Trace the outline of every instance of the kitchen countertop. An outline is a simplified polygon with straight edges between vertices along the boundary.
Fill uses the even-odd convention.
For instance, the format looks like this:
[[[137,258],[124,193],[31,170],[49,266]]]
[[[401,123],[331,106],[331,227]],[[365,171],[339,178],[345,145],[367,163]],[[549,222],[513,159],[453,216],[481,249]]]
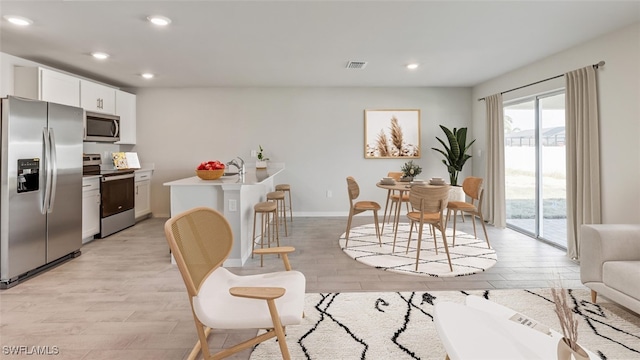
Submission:
[[[181,179],[164,183],[163,186],[206,186],[239,185],[251,185],[260,184],[284,170],[284,166],[270,165],[267,169],[261,170],[263,169],[258,170],[254,168],[246,169],[243,179],[239,175],[225,176],[215,180],[203,180],[196,176]]]

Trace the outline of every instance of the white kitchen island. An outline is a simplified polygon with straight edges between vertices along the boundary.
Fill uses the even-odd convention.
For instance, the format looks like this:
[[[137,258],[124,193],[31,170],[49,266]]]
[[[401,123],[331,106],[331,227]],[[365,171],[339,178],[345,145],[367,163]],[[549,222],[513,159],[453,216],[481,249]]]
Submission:
[[[224,263],[225,267],[242,267],[252,253],[253,215],[253,208],[256,203],[266,201],[266,194],[274,190],[274,176],[284,170],[284,164],[269,164],[269,168],[258,170],[250,166],[242,177],[238,175],[226,176],[216,180],[203,180],[195,176],[169,182],[162,184],[170,187],[171,216],[196,207],[203,206],[213,208],[221,212],[229,222],[234,234],[234,244],[230,255]]]

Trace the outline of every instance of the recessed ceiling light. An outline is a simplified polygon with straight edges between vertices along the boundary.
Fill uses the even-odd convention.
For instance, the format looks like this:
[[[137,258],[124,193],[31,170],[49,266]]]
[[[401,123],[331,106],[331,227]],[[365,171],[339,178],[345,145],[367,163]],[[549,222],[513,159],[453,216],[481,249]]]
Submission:
[[[166,26],[170,24],[171,23],[171,19],[168,18],[163,16],[157,15],[153,15],[155,16],[151,16],[147,17],[148,21],[149,21],[154,24],[160,26]]]
[[[146,79],[150,79],[154,78],[154,74],[150,73],[145,73],[141,74],[142,77]]]
[[[407,69],[413,70],[418,68],[419,66],[419,64],[415,63],[411,63],[411,64],[406,65]]]
[[[93,52],[91,55],[95,58],[101,60],[107,59],[109,56],[110,55],[105,53],[99,52]]]
[[[34,22],[33,21],[27,18],[19,16],[9,15],[4,16],[4,18],[11,23],[17,25],[22,26],[26,26],[30,25]]]

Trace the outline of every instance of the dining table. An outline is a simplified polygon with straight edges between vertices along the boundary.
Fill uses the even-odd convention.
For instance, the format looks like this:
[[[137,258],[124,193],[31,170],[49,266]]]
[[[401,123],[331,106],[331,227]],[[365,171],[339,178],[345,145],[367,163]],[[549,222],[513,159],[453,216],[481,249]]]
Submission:
[[[428,182],[399,181],[393,183],[385,183],[382,181],[376,182],[376,186],[383,189],[397,191],[400,199],[408,192],[410,191],[412,186],[444,186],[449,185],[445,183],[439,184],[431,184]],[[393,228],[394,233],[396,233],[399,222],[400,214],[400,209],[401,207],[399,203],[395,210]],[[384,228],[384,218],[383,221],[383,226],[381,230],[381,235]]]
[[[407,181],[408,182],[400,181],[396,181],[392,183],[384,183],[380,180],[376,185],[377,187],[391,191],[397,191],[398,193],[399,199],[402,199],[406,192],[410,191],[412,183]],[[399,203],[395,210],[393,227],[393,231],[396,231],[399,222],[400,210],[401,207]],[[384,218],[383,220],[383,225],[381,231],[381,235],[384,229]]]

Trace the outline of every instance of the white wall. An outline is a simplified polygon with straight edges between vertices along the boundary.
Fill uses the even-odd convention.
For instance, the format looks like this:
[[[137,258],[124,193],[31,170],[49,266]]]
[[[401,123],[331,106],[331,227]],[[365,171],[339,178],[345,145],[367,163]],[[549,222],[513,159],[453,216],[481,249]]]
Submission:
[[[600,131],[602,186],[602,211],[604,223],[640,223],[640,189],[637,185],[640,178],[640,91],[640,24],[636,24],[551,56],[543,60],[483,83],[473,88],[473,123],[473,134],[477,139],[478,148],[486,149],[486,127],[485,104],[475,100],[482,97],[507,90],[593,64],[603,59],[607,64],[597,71],[598,75],[600,103]],[[477,156],[472,159],[474,172],[477,176],[484,176],[486,169],[486,158]]]
[[[374,184],[389,171],[398,171],[405,161],[400,159],[364,159],[364,109],[421,109],[421,145],[422,157],[416,161],[424,169],[421,177],[428,178],[434,176],[448,178],[446,169],[440,161],[440,155],[430,148],[438,145],[435,135],[442,137],[438,124],[454,127],[470,126],[471,117],[471,90],[467,88],[194,88],[190,89],[140,89],[137,94],[138,132],[136,149],[142,161],[154,163],[155,167],[152,183],[152,210],[155,216],[169,216],[169,190],[162,183],[194,175],[194,169],[200,161],[218,159],[225,162],[239,155],[251,163],[250,152],[261,144],[271,161],[285,163],[286,169],[275,181],[292,184],[294,212],[300,215],[345,215],[349,212],[345,178],[350,175],[355,177],[361,188],[361,199],[373,199],[383,204],[387,193]],[[470,162],[462,175],[472,173]],[[330,198],[326,197],[327,190],[334,195]]]

